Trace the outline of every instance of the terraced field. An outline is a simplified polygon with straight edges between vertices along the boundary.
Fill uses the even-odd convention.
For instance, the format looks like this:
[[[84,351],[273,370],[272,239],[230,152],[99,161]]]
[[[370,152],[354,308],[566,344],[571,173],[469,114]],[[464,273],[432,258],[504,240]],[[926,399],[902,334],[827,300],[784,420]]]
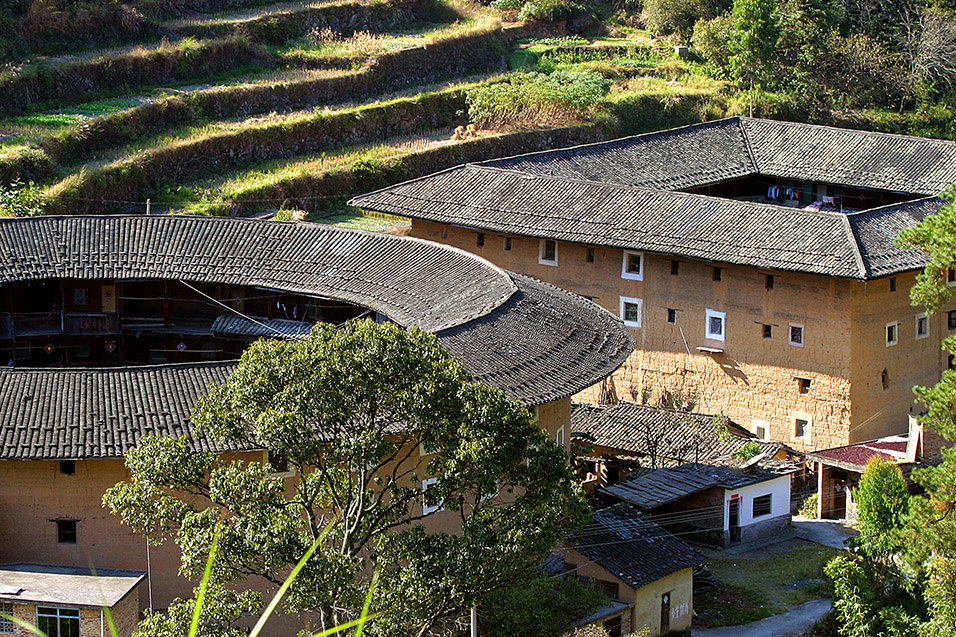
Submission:
[[[343,204],[353,194],[465,162],[723,116],[742,107],[690,62],[677,57],[668,44],[635,29],[618,38],[567,38],[564,24],[508,22],[510,16],[466,0],[335,0],[260,5],[236,1],[228,11],[203,11],[203,0],[193,0],[186,8],[136,29],[134,42],[81,51],[65,49],[50,57],[25,57],[0,68],[0,190],[10,197],[28,191],[38,203],[26,212],[56,214],[135,212],[179,212],[198,214],[243,215],[293,208],[346,223],[355,217]]]

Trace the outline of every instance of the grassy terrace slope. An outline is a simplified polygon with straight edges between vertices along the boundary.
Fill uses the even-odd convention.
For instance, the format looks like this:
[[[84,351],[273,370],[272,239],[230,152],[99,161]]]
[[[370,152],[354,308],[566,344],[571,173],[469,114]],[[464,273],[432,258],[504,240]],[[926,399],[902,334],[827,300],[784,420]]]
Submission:
[[[143,211],[148,198],[156,209],[207,214],[247,214],[286,207],[302,208],[318,216],[340,210],[350,195],[469,161],[692,123],[747,111],[751,105],[726,83],[710,79],[698,62],[675,56],[671,41],[622,24],[613,37],[568,37],[563,23],[503,23],[501,12],[464,0],[318,0],[272,4],[248,0],[215,3],[211,0],[123,0],[148,23],[123,41],[87,23],[86,50],[53,29],[33,43],[0,49],[0,57],[40,46],[50,57],[26,57],[0,68],[0,188],[29,181],[45,212],[61,214]],[[759,116],[805,119],[791,104],[763,94],[754,105]],[[26,17],[17,28],[40,29]]]

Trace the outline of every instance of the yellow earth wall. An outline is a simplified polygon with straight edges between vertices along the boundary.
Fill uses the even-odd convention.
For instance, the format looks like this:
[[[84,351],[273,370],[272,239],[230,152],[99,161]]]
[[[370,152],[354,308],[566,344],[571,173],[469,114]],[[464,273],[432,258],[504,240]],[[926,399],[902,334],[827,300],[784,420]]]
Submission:
[[[635,351],[613,378],[617,398],[648,404],[691,406],[699,412],[724,414],[754,432],[765,425],[768,438],[786,443],[799,450],[821,449],[906,431],[914,383],[934,384],[948,361],[938,348],[947,330],[945,313],[930,318],[930,336],[917,342],[914,338],[916,308],[909,307],[908,292],[916,274],[899,275],[892,299],[874,293],[874,287],[889,287],[889,277],[865,284],[838,278],[643,254],[642,281],[623,278],[624,250],[558,241],[556,265],[540,264],[540,239],[510,236],[511,250],[505,250],[507,236],[486,232],[481,247],[475,230],[413,220],[412,235],[469,250],[504,268],[530,275],[587,297],[620,317],[622,296],[642,300],[641,327],[630,327],[637,344]],[[706,338],[706,310],[726,313],[724,341]],[[897,317],[901,321],[899,345],[887,349],[882,342],[884,323]],[[790,324],[803,326],[803,346],[790,345]],[[888,366],[892,386],[885,393],[880,384],[880,370]],[[602,388],[595,386],[578,397],[597,402]],[[797,437],[796,419],[808,421],[808,434]],[[810,380],[809,391],[801,392],[798,378]],[[668,309],[676,310],[675,323],[668,322]],[[700,352],[697,347],[720,349],[720,353]],[[764,338],[764,325],[770,325],[771,338]],[[714,267],[720,267],[720,281],[714,281]],[[767,275],[773,276],[773,288],[767,289]],[[678,261],[677,274],[672,274],[673,262]],[[588,262],[588,251],[593,249],[593,262]]]

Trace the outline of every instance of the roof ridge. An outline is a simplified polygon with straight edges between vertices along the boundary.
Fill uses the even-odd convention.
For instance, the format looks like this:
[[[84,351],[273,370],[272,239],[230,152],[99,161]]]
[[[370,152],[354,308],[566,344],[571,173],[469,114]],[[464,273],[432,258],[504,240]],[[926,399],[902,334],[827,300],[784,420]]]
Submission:
[[[745,119],[739,115],[737,119],[747,153],[751,160],[751,162],[754,173],[759,175],[761,169],[757,161],[745,123]]]
[[[844,231],[847,232],[847,238],[849,241],[853,257],[861,279],[866,279],[869,272],[862,254],[861,242],[853,224],[851,223],[848,215],[842,215]]]
[[[871,213],[884,211],[896,208],[902,208],[908,206],[935,201],[947,201],[938,195],[927,196],[896,203],[859,210],[843,214],[848,217],[856,217]]]

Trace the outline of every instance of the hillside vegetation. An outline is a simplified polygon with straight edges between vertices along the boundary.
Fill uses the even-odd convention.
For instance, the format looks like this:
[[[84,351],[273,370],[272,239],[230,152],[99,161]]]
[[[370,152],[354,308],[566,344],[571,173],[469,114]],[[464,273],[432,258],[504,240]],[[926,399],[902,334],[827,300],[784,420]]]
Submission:
[[[956,21],[951,0],[911,4],[883,1],[737,0],[737,7],[719,0],[625,0],[615,5],[566,0],[496,0],[487,6],[463,0],[334,0],[267,4],[257,0],[0,0],[0,214],[145,212],[148,199],[152,211],[234,215],[293,208],[320,215],[341,213],[348,196],[464,162],[681,125],[738,113],[953,138],[956,83]],[[766,28],[742,50],[758,11],[770,12]]]

